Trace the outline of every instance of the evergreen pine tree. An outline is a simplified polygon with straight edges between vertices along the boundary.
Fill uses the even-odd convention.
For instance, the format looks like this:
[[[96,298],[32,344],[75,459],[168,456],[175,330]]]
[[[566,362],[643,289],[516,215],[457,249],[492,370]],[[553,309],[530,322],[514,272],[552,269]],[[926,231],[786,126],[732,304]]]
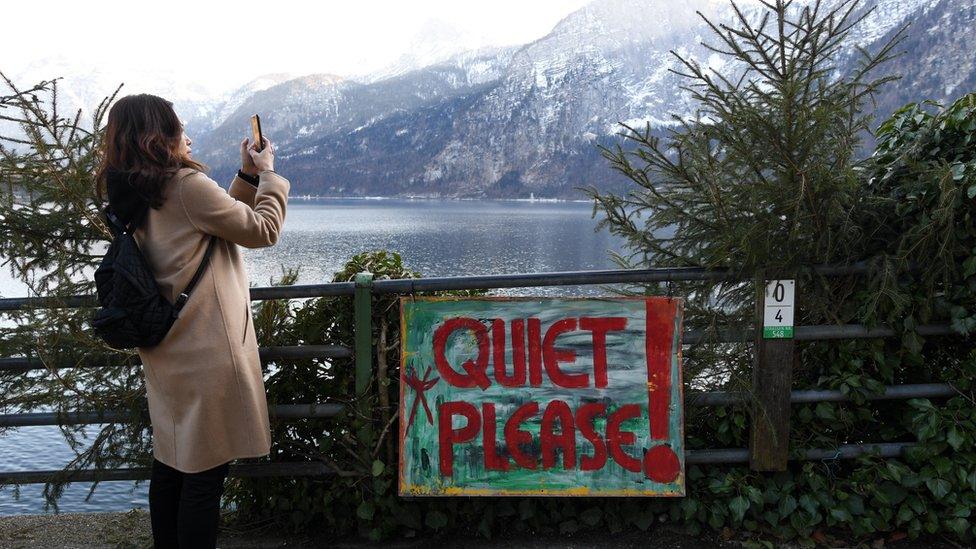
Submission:
[[[105,114],[117,91],[100,102],[85,121],[82,111],[66,113],[60,108],[58,80],[44,81],[23,90],[0,72],[6,90],[0,98],[0,260],[15,282],[25,289],[29,300],[26,309],[0,311],[0,357],[29,360],[28,368],[11,367],[0,370],[0,413],[37,412],[100,412],[106,410],[128,410],[132,420],[98,425],[63,424],[59,427],[76,455],[54,480],[44,485],[46,504],[56,506],[69,474],[76,469],[111,468],[145,461],[150,443],[146,418],[139,412],[146,407],[141,368],[134,363],[135,354],[111,349],[92,336],[87,326],[91,307],[67,307],[87,300],[78,298],[94,294],[93,273],[112,236],[99,215],[94,178]]]
[[[816,277],[809,267],[820,264],[844,264],[857,258],[859,242],[856,219],[864,159],[857,156],[859,141],[871,126],[866,107],[877,88],[896,77],[875,75],[878,68],[893,58],[904,29],[874,53],[858,49],[859,63],[851,73],[839,74],[838,60],[851,49],[850,32],[869,14],[854,0],[798,6],[791,1],[763,0],[758,10],[748,11],[733,3],[735,19],[731,25],[716,23],[702,16],[712,31],[713,44],[703,44],[726,61],[718,70],[672,52],[697,111],[690,117],[675,113],[665,139],[656,136],[649,123],[643,128],[622,124],[625,146],[599,147],[611,166],[638,186],[623,196],[590,187],[583,190],[606,216],[597,224],[624,238],[630,254],[612,257],[620,267],[693,267],[724,270],[746,282],[697,281],[669,284],[668,291],[686,297],[686,326],[705,330],[718,325],[746,328],[753,324],[756,292],[763,290],[766,278],[798,278],[800,315],[796,324],[846,323],[854,312],[835,307],[850,287],[851,279]],[[707,344],[688,354],[687,374],[694,378],[704,368],[717,379],[746,382],[752,358],[746,347]],[[635,293],[661,291],[645,287]]]

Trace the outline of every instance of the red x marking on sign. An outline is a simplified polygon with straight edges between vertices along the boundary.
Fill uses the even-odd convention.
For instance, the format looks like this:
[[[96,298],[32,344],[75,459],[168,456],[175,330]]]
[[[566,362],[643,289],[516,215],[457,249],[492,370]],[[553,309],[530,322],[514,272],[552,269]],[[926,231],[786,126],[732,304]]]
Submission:
[[[428,380],[432,369],[428,367],[424,374],[423,379],[418,378],[414,370],[410,370],[405,378],[407,385],[413,389],[416,393],[407,426],[407,430],[411,426],[414,420],[418,406],[418,403],[422,403],[429,423],[433,425],[433,417],[426,398],[425,392],[433,387],[439,380],[438,376]]]

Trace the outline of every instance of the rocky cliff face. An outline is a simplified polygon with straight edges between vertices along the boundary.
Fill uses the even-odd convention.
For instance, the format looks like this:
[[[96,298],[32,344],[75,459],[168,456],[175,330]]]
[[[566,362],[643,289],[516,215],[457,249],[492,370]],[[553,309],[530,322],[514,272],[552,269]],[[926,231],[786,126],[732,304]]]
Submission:
[[[910,22],[905,40],[898,49],[904,52],[887,67],[890,72],[900,75],[901,79],[887,86],[877,95],[877,117],[886,116],[907,103],[930,99],[946,103],[968,93],[976,91],[976,0],[936,0],[917,3],[916,9],[904,17],[903,22]],[[898,29],[890,29],[876,41],[884,41]]]
[[[248,95],[232,113],[218,116],[213,129],[201,132],[194,147],[198,156],[215,168],[214,176],[226,179],[236,168],[235,145],[247,131],[247,116],[260,112],[267,131],[280,147],[280,170],[292,177],[296,194],[349,195],[501,197],[553,196],[579,198],[583,195],[573,187],[591,184],[601,188],[622,188],[626,182],[609,170],[595,145],[616,143],[620,121],[663,129],[672,123],[671,114],[688,115],[693,107],[673,72],[678,63],[671,50],[716,67],[724,61],[699,44],[711,34],[694,11],[699,10],[716,21],[731,16],[724,1],[690,0],[677,4],[663,0],[598,0],[562,20],[547,36],[524,46],[467,52],[430,66],[362,83],[321,75],[289,80]],[[903,74],[902,82],[887,87],[879,97],[877,112],[883,117],[905,102],[926,98],[947,101],[975,88],[972,48],[976,43],[975,0],[868,0],[860,10],[875,8],[854,33],[854,41],[869,49],[876,47],[905,24],[911,22],[904,55],[887,69]],[[856,58],[847,54],[837,64],[848,69]]]

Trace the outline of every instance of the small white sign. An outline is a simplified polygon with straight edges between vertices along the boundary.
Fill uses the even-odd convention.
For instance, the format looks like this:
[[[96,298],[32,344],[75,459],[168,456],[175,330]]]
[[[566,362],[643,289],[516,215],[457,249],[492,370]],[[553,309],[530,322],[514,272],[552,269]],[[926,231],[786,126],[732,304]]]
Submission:
[[[792,338],[794,331],[794,312],[795,280],[774,280],[767,282],[764,305],[763,339]]]

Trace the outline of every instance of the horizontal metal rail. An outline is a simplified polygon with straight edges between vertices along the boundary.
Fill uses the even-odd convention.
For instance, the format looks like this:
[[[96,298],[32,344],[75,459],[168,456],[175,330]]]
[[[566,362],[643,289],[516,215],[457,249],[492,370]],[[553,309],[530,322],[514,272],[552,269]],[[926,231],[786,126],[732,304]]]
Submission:
[[[893,337],[898,334],[894,329],[887,327],[868,327],[861,325],[849,324],[847,325],[828,325],[796,326],[794,332],[794,339],[798,341],[816,341],[842,339],[864,339]],[[719,329],[711,333],[701,330],[686,330],[682,335],[682,344],[696,344],[704,341],[721,342],[728,343],[753,341],[755,334],[753,329],[736,330],[728,329]],[[916,327],[916,333],[923,336],[958,335],[949,324],[929,324]]]
[[[742,279],[729,271],[695,268],[575,271],[381,280],[372,281],[370,292],[376,294],[405,294],[450,290],[606,284],[693,281],[733,281]],[[0,427],[13,426],[122,422],[131,420],[131,412],[118,410],[102,412],[37,413],[0,415]],[[251,288],[251,300],[298,299],[331,296],[352,296],[356,291],[356,282],[351,281],[325,284]],[[798,326],[795,331],[796,340],[817,340],[895,337],[898,332],[890,327],[869,327],[858,325],[828,325],[824,326]],[[912,443],[846,444],[833,450],[811,449],[794,452],[792,459],[848,459],[871,452],[887,458],[901,455]],[[325,475],[335,473],[321,462],[233,464],[229,476],[272,476]],[[352,356],[352,349],[340,346],[262,347],[262,360]],[[95,306],[94,296],[72,296],[60,298],[22,298],[0,299],[0,311],[14,311],[30,308]],[[951,396],[955,391],[947,384],[888,386],[883,394],[865,397],[870,401],[924,397],[934,398]],[[319,418],[335,417],[343,411],[341,403],[277,405],[270,412],[277,419]],[[735,464],[749,462],[749,449],[708,449],[686,452],[688,464]],[[753,329],[732,330],[725,329],[712,332],[689,330],[682,335],[684,343],[691,344],[703,341],[734,342],[751,341],[755,334]],[[134,480],[148,478],[150,471],[145,468],[76,471],[73,481],[98,480]],[[691,406],[710,406],[745,403],[748,396],[742,393],[712,392],[688,394],[687,404]],[[851,398],[837,390],[791,391],[791,402],[844,401]],[[61,471],[25,471],[21,472],[0,472],[0,482],[32,483],[45,481]],[[860,264],[851,266],[820,266],[811,269],[822,276],[833,276],[866,273],[866,265]],[[26,358],[0,359],[0,371],[39,369],[44,367],[38,360]],[[951,335],[955,333],[948,324],[919,326],[915,331],[921,335]]]
[[[482,275],[376,280],[372,282],[373,293],[383,294],[393,293],[406,294],[425,291],[573,285],[692,281],[711,280],[715,281],[734,280],[738,278],[725,269],[680,268],[624,269],[567,271]],[[351,281],[320,284],[262,287],[250,288],[251,299],[257,301],[275,299],[296,299],[344,295],[353,296],[356,283]],[[25,297],[0,299],[0,311],[13,311],[31,308],[81,307],[98,305],[94,297],[89,294],[55,298],[40,297],[36,298]],[[863,263],[847,266],[813,266],[813,272],[826,276],[834,276],[865,273],[868,269]]]
[[[286,462],[282,463],[259,463],[231,464],[228,477],[313,476],[330,476],[335,474],[334,470],[320,462]],[[835,449],[810,449],[797,451],[794,460],[829,460],[850,459],[869,454],[873,454],[882,457],[899,457],[915,443],[864,443],[866,444],[842,445]],[[748,449],[705,449],[685,452],[686,463],[690,465],[715,465],[748,463]],[[147,468],[120,468],[116,469],[88,470],[76,471],[70,478],[72,482],[111,481],[124,481],[148,479],[151,471]],[[0,483],[29,484],[43,483],[51,480],[62,471],[47,470],[43,471],[0,472]]]
[[[893,337],[898,333],[893,329],[885,327],[870,328],[860,325],[796,326],[794,338],[799,341],[815,341],[839,339],[859,339]],[[349,347],[333,345],[308,345],[296,346],[261,347],[260,352],[261,360],[316,358],[340,358],[351,357],[353,353]],[[753,330],[720,330],[712,335],[700,330],[688,330],[683,333],[682,342],[686,346],[707,341],[728,343],[753,341]],[[40,360],[21,357],[0,358],[0,372],[8,371],[23,372],[48,368]],[[957,335],[949,324],[918,325],[916,332],[923,336]],[[57,368],[96,367],[105,367],[105,364],[89,363],[70,363],[56,366]],[[140,364],[139,358],[135,358],[133,364]]]
[[[869,454],[874,454],[880,457],[900,457],[906,449],[913,447],[916,443],[873,443],[840,445],[837,449],[813,449],[801,450],[789,459],[794,460],[827,460],[850,459]],[[749,463],[749,449],[710,449],[686,452],[686,463],[698,465]]]
[[[958,393],[949,384],[937,383],[928,384],[911,384],[887,386],[882,394],[865,396],[865,400],[893,400],[915,398],[941,398],[953,396]],[[704,392],[702,393],[686,393],[685,402],[687,406],[720,406],[742,404],[749,402],[748,395],[740,392]],[[791,392],[790,402],[794,404],[818,402],[843,402],[851,400],[850,396],[845,394],[838,390],[797,390]]]
[[[228,477],[246,478],[287,476],[332,476],[336,472],[322,462],[307,462],[247,463],[230,464]],[[70,482],[115,481],[123,481],[146,480],[150,478],[151,468],[138,468],[92,469],[75,471],[70,476]],[[56,477],[63,474],[61,470],[44,470],[40,471],[14,471],[0,472],[0,483],[27,484],[34,484],[52,481]]]
[[[338,345],[302,345],[300,346],[283,346],[263,347],[259,348],[259,355],[262,361],[285,359],[328,358],[343,358],[352,357],[353,353],[351,348]],[[10,358],[0,358],[0,371],[23,372],[34,370],[42,370],[47,368],[40,359],[21,357],[12,357]],[[104,364],[95,362],[84,362],[80,363],[67,363],[56,366],[58,368],[93,368],[108,367]],[[133,356],[133,364],[142,364],[139,356]]]
[[[68,412],[61,414],[54,412],[43,412],[23,413],[0,415],[0,427],[46,426],[53,425],[73,425],[111,423],[123,423],[131,420],[131,413],[124,410],[107,410],[103,412]],[[343,410],[343,405],[335,403],[311,403],[307,404],[280,404],[269,408],[269,414],[272,418],[289,420],[311,418],[330,418],[338,416]],[[148,414],[148,409],[143,409],[138,412],[144,415]]]
[[[413,292],[446,290],[575,285],[690,281],[717,281],[742,280],[739,276],[726,269],[711,269],[687,267],[681,268],[625,269],[506,274],[378,280],[373,282],[374,293],[387,293],[408,294]],[[865,274],[868,269],[866,264],[861,263],[847,266],[816,266],[812,268],[813,272],[827,276],[836,276],[848,274]]]
[[[129,412],[119,410],[110,410],[102,413],[94,412],[70,412],[61,415],[51,412],[28,413],[0,415],[0,427],[38,426],[47,425],[69,425],[125,422],[130,420]],[[957,392],[948,384],[889,385],[883,394],[866,396],[866,400],[889,400],[915,398],[940,398],[953,396]],[[329,403],[320,404],[278,404],[271,412],[274,417],[281,419],[322,418],[334,417],[341,413],[343,408],[341,404]],[[730,392],[708,392],[704,393],[687,393],[686,398],[686,405],[696,407],[734,405],[748,402],[748,396],[742,393]],[[795,404],[825,401],[830,402],[850,401],[850,397],[836,390],[800,390],[791,392],[791,402]]]

